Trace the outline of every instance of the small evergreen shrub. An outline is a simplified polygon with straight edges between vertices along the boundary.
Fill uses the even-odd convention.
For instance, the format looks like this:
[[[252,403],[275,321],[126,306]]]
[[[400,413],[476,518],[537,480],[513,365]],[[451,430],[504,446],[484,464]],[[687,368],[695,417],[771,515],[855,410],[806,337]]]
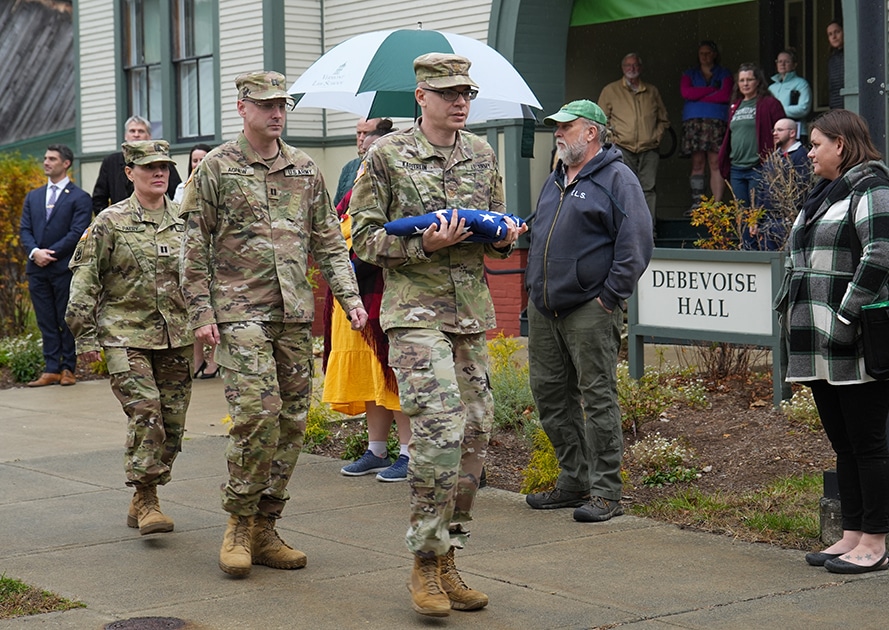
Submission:
[[[668,439],[663,437],[658,432],[641,440],[629,448],[630,454],[645,470],[642,480],[643,485],[654,486],[661,486],[679,482],[692,481],[698,478],[700,472],[691,465],[695,456],[694,450],[687,446],[677,439]]]
[[[494,400],[494,429],[513,429],[526,435],[538,427],[538,415],[529,383],[529,367],[527,361],[520,361],[515,355],[522,349],[522,343],[512,337],[506,337],[502,331],[488,343],[490,362],[490,376],[492,393]]]
[[[538,428],[532,435],[533,451],[528,465],[523,472],[523,479],[520,491],[526,494],[546,490],[555,486],[560,470],[554,448],[545,432],[542,428]]]
[[[814,401],[811,388],[802,386],[793,395],[791,399],[782,401],[780,406],[782,411],[790,422],[800,424],[813,431],[819,430],[821,426],[820,416]]]
[[[16,382],[25,383],[35,379],[41,374],[44,364],[44,360],[42,352],[42,342],[40,336],[36,334],[30,333],[21,336],[8,338],[0,340],[0,367],[8,367]]]

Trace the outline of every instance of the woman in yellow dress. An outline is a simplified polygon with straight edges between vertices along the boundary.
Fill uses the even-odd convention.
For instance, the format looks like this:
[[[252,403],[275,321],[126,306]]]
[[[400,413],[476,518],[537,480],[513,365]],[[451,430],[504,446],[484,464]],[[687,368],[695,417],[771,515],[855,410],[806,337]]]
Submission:
[[[342,475],[359,476],[375,473],[378,480],[387,482],[406,481],[407,474],[410,427],[408,417],[400,411],[397,386],[394,373],[388,364],[388,338],[379,325],[380,305],[383,287],[382,269],[356,258],[353,253],[352,258],[358,280],[361,296],[368,314],[368,325],[361,331],[352,330],[344,312],[329,293],[325,310],[325,348],[324,359],[325,379],[322,400],[335,410],[348,415],[366,414],[368,429],[368,448],[362,457],[341,469]],[[337,207],[343,233],[351,252],[351,218],[347,211],[351,194],[350,190]],[[393,421],[396,425],[400,447],[399,456],[393,464],[387,453],[387,439]],[[392,121],[384,119],[365,138],[365,150],[379,137],[392,130]]]

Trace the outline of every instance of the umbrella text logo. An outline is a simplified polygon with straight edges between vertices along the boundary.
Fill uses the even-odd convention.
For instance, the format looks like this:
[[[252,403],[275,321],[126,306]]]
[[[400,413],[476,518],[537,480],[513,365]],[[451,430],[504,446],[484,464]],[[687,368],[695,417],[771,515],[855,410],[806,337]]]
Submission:
[[[344,62],[331,73],[326,73],[321,76],[319,80],[315,81],[312,85],[319,86],[333,86],[342,85],[344,81],[343,73],[348,63],[349,62]]]

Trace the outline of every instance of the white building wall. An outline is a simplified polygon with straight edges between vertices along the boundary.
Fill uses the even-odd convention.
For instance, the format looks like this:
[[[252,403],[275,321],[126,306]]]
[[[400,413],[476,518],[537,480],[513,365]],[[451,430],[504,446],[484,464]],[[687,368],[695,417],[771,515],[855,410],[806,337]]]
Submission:
[[[99,153],[103,155],[120,149],[117,145],[118,130],[116,120],[115,53],[114,12],[112,5],[106,0],[80,0],[78,4],[79,22],[78,36],[80,61],[80,110],[79,115],[82,141],[80,150],[85,154]]]
[[[322,3],[317,0],[286,0],[284,10],[286,47],[285,54],[286,72],[288,87],[323,53],[322,40]],[[305,137],[315,137],[320,138],[324,136],[324,128],[322,110],[314,109],[298,109],[288,114],[287,132],[291,135]]]
[[[219,0],[219,58],[222,138],[226,140],[235,137],[243,127],[242,120],[236,110],[237,93],[234,84],[235,77],[244,72],[264,69],[263,46],[263,20],[261,0]]]

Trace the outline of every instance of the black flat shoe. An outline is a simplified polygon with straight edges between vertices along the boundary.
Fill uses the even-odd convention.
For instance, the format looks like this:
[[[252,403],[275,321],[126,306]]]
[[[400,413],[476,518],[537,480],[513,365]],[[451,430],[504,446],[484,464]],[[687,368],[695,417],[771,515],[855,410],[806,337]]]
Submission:
[[[219,370],[218,366],[217,369],[212,372],[204,372],[200,375],[199,379],[212,379],[216,377],[219,371]],[[205,366],[203,367],[206,367],[206,363]]]
[[[824,567],[831,573],[846,574],[858,574],[889,569],[889,557],[885,553],[876,563],[864,566],[845,561],[839,558],[829,559],[824,563]]]
[[[837,554],[821,552],[810,552],[805,555],[805,560],[809,565],[819,567],[823,566],[827,560],[837,558],[844,554]]]
[[[203,378],[204,376],[204,371],[207,366],[207,362],[203,360],[201,364],[198,368],[194,373],[194,379]],[[215,377],[215,372],[214,375]]]

